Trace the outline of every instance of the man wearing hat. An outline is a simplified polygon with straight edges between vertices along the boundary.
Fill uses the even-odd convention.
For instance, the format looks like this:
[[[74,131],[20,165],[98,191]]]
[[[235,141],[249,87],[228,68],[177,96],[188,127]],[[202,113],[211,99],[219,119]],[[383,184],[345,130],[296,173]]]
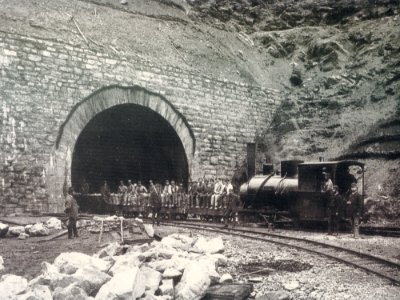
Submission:
[[[351,192],[346,203],[346,213],[350,220],[350,221],[352,228],[352,232],[354,236],[354,238],[359,238],[359,225],[363,207],[363,201],[362,197],[358,192],[358,187],[356,183],[352,183],[351,188]]]
[[[78,213],[79,207],[74,197],[73,196],[73,188],[69,187],[65,201],[65,212],[68,218],[68,226],[67,224],[68,232],[68,239],[72,239],[74,234],[75,237],[78,237],[78,233],[76,225],[76,222],[78,217]]]

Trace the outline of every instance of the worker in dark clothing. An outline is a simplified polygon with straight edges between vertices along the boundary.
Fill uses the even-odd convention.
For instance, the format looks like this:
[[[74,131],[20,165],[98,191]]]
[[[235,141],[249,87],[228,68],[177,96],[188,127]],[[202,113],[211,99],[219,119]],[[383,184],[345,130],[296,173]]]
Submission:
[[[72,239],[73,235],[78,238],[78,234],[76,226],[76,222],[78,217],[78,213],[79,207],[74,197],[73,196],[73,187],[69,187],[65,202],[65,212],[68,218],[68,227],[67,225],[68,231],[68,239]]]
[[[152,223],[154,227],[155,223],[156,221],[158,227],[160,224],[160,214],[162,203],[161,199],[162,189],[161,185],[157,183],[158,184],[152,185],[150,187],[150,194],[149,199],[152,210]]]
[[[328,221],[328,235],[333,235],[331,234],[337,235],[338,233],[338,227],[340,219],[340,209],[342,201],[342,197],[339,193],[338,186],[334,185],[336,186],[333,186],[333,190],[332,195],[329,196],[328,201],[327,211]]]
[[[237,192],[237,191],[232,190],[227,197],[227,207],[224,213],[224,227],[228,227],[229,221],[231,218],[232,220],[232,227],[235,227],[236,223],[236,214],[241,205],[240,200],[240,198]]]
[[[348,217],[349,217],[352,228],[352,232],[354,236],[354,238],[358,238],[359,236],[359,228],[360,220],[362,213],[363,205],[363,201],[362,197],[358,192],[358,188],[356,183],[351,184],[351,192],[346,203],[346,212]]]

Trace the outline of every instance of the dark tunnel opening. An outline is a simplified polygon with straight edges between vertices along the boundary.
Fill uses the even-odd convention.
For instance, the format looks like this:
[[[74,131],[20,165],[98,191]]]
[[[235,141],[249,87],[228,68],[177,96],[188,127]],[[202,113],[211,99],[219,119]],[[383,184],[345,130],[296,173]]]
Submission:
[[[116,192],[120,180],[136,182],[140,180],[147,188],[149,180],[162,183],[166,180],[174,180],[183,183],[186,187],[188,179],[188,164],[184,148],[180,139],[172,126],[161,116],[149,108],[133,104],[122,104],[106,110],[95,116],[87,125],[81,133],[75,145],[72,161],[71,180],[75,191],[79,191],[84,180],[88,181],[90,193],[99,193],[102,182],[107,181],[112,192]]]

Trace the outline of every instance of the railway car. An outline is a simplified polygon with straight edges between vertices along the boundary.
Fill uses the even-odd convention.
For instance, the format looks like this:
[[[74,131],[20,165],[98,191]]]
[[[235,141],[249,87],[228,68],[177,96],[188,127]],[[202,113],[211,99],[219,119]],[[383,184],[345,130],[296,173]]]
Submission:
[[[352,183],[356,183],[360,194],[364,197],[364,164],[360,162],[350,160],[322,162],[306,162],[295,160],[289,161],[282,161],[281,166],[280,175],[266,172],[266,174],[253,176],[248,182],[243,184],[240,189],[240,195],[245,207],[258,210],[267,208],[269,207],[275,209],[276,216],[278,211],[286,212],[293,222],[302,224],[306,222],[319,222],[327,220],[327,201],[326,193],[322,191],[322,186],[324,182],[324,173],[328,174],[334,185],[337,186],[340,194],[345,197],[349,191]]]

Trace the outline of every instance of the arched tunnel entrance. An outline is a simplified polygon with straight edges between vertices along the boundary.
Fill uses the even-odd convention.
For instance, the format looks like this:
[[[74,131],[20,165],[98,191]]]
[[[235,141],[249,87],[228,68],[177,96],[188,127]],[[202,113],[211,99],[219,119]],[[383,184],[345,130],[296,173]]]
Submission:
[[[84,179],[89,183],[90,193],[99,193],[101,184],[106,180],[112,192],[116,191],[119,181],[123,180],[126,184],[128,180],[135,182],[140,180],[147,187],[149,179],[163,184],[165,180],[173,180],[187,184],[189,173],[188,163],[184,148],[180,139],[173,127],[159,114],[150,108],[135,104],[120,104],[107,109],[99,113],[92,118],[81,132],[76,142],[72,156],[71,175],[71,182],[75,190],[79,190]]]

